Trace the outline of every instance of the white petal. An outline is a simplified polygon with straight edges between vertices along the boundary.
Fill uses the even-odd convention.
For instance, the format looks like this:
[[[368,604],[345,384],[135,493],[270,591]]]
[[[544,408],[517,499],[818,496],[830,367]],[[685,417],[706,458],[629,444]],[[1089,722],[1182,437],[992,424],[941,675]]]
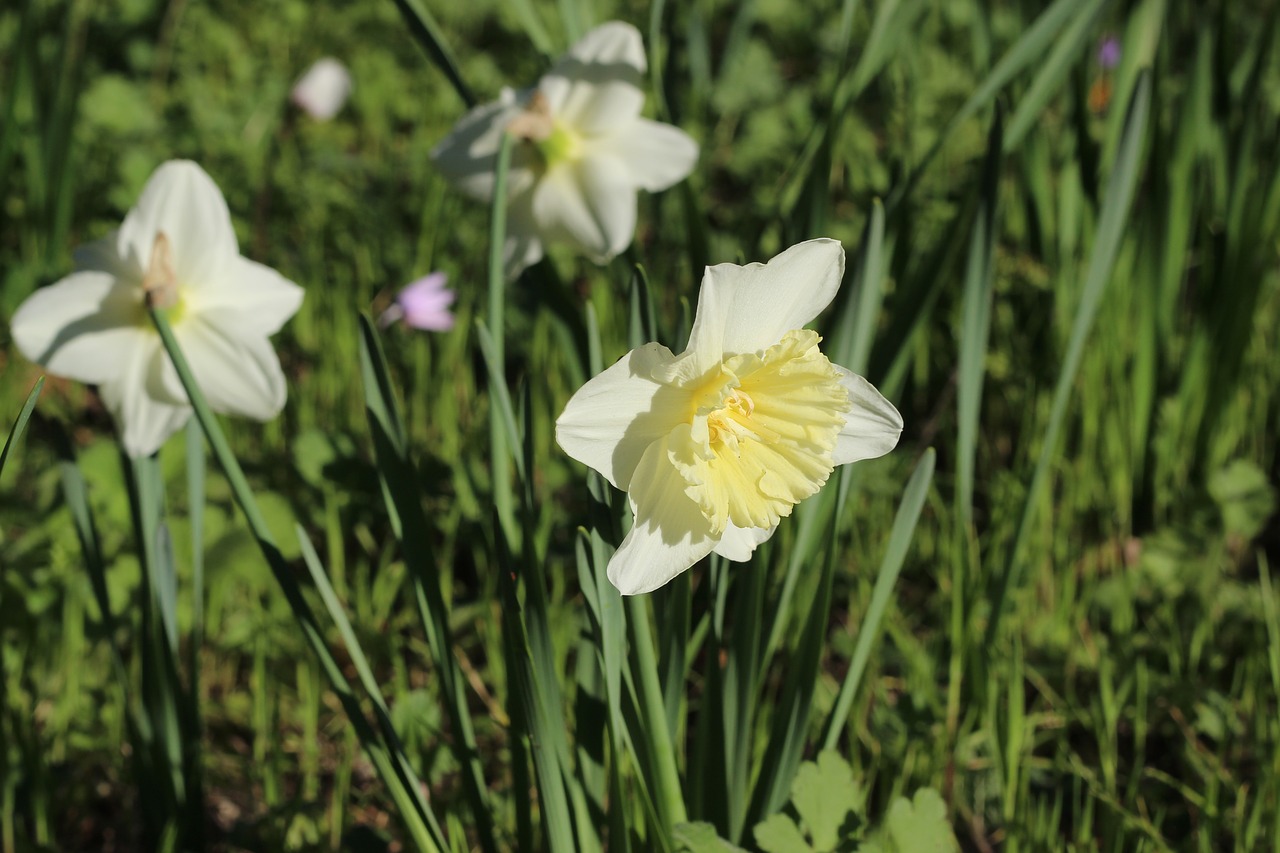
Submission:
[[[571,457],[598,471],[615,486],[624,490],[628,489],[634,472],[646,450],[656,441],[666,436],[677,423],[687,419],[691,404],[689,391],[655,382],[651,377],[655,367],[669,363],[675,358],[666,347],[652,342],[632,351],[581,387],[569,401],[556,423],[556,439],[562,449]]]
[[[514,281],[524,269],[538,262],[543,257],[543,247],[532,212],[532,187],[513,196],[507,209],[507,234],[503,248],[503,259],[506,281]]]
[[[224,269],[239,253],[227,205],[217,185],[198,165],[190,161],[168,161],[160,166],[149,179],[137,203],[124,220],[118,235],[119,254],[131,266],[142,270],[148,264],[157,232],[163,231],[169,239],[177,282],[184,288],[197,288],[220,277]]]
[[[719,542],[714,549],[714,553],[732,561],[743,562],[749,560],[756,548],[771,537],[777,529],[776,525],[772,527],[762,528],[741,528],[730,522],[726,528]]]
[[[841,383],[848,391],[852,409],[846,416],[846,424],[838,435],[833,455],[835,466],[882,456],[892,450],[898,442],[903,426],[901,414],[869,381],[837,365],[833,365],[841,374]]]
[[[636,196],[625,166],[615,157],[595,153],[576,161],[563,162],[549,169],[533,192],[533,216],[544,239],[550,242],[565,242],[575,246],[597,263],[604,263],[630,245],[634,233],[636,220]]]
[[[290,96],[294,103],[318,121],[329,121],[337,114],[351,93],[353,85],[350,73],[341,62],[331,57],[325,57],[315,62],[292,88]]]
[[[206,316],[217,325],[236,329],[238,335],[272,336],[299,309],[303,298],[303,289],[285,278],[273,268],[238,256],[227,268],[222,278],[206,287],[192,292],[187,297],[186,310]]]
[[[803,242],[784,251],[765,264],[754,263],[746,266],[724,264],[708,267],[704,276],[688,349],[699,353],[699,361],[718,362],[722,355],[755,352],[777,343],[785,332],[802,328],[816,317],[832,300],[843,276],[845,257],[841,244],[835,240],[823,238]]]
[[[147,456],[157,451],[168,438],[184,426],[191,414],[191,408],[184,404],[174,404],[157,398],[150,390],[161,384],[159,375],[169,362],[157,337],[153,336],[131,350],[121,363],[118,379],[100,384],[99,392],[104,404],[117,421],[126,453],[133,457]]]
[[[254,336],[242,339],[231,329],[215,325],[203,317],[193,317],[175,326],[174,333],[202,392],[213,411],[267,421],[278,415],[286,400],[287,386],[275,352],[267,338]],[[187,399],[172,363],[166,359],[163,380],[165,388],[178,399]]]
[[[120,226],[118,250],[126,263],[140,270],[146,268],[157,233],[163,231],[168,238],[179,285],[186,289],[200,287],[209,280],[218,278],[222,271],[239,253],[227,203],[214,180],[190,160],[170,160],[152,173],[138,200]]]
[[[105,272],[84,271],[72,274],[50,286],[37,290],[20,305],[11,322],[13,339],[25,357],[42,365],[52,374],[86,383],[107,382],[123,373],[125,356],[147,333],[147,318],[142,303],[142,291],[136,282],[124,282]]]
[[[498,101],[472,108],[455,126],[451,133],[434,148],[430,157],[447,180],[463,192],[485,202],[492,198],[496,157],[503,134],[508,126],[523,110],[522,103],[532,93],[526,92],[518,94],[507,87]],[[519,145],[514,150],[508,180],[511,187],[532,182],[532,154],[525,146]]]
[[[682,180],[690,174],[697,162],[699,151],[697,143],[680,129],[668,124],[640,118],[625,127],[624,131],[609,139],[608,143],[614,154],[622,159],[628,168],[633,183],[640,188],[652,192],[664,190]]]
[[[622,594],[629,595],[649,592],[665,584],[712,551],[717,541],[700,509],[685,493],[686,484],[668,459],[666,441],[658,440],[647,449],[635,473],[631,497],[636,516],[633,526],[610,561],[607,570],[609,579]]]
[[[538,88],[546,98],[553,116],[564,121],[579,133],[589,136],[610,132],[639,115],[644,103],[643,78],[647,66],[640,33],[630,24],[614,21],[600,26],[583,36],[539,83]]]

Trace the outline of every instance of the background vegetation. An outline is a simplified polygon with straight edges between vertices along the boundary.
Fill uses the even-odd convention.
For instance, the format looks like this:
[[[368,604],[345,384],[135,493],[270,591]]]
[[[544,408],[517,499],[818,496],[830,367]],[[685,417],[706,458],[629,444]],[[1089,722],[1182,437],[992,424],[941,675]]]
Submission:
[[[178,156],[198,160],[225,192],[244,252],[306,287],[304,308],[276,340],[292,386],[278,422],[224,424],[304,602],[350,618],[322,629],[340,673],[380,689],[410,772],[453,849],[555,849],[566,831],[579,849],[664,849],[680,808],[739,845],[781,851],[752,828],[786,805],[799,776],[799,761],[834,746],[851,765],[857,793],[840,808],[878,827],[898,796],[934,787],[964,849],[1259,850],[1280,843],[1280,603],[1269,572],[1280,555],[1275,489],[1280,479],[1280,66],[1277,5],[1264,0],[995,2],[706,0],[691,3],[515,0],[465,3],[19,0],[0,11],[0,420],[14,420],[40,373],[9,346],[7,320],[27,294],[71,270],[70,248],[115,227],[155,165]],[[330,677],[235,507],[233,485],[175,438],[158,458],[177,573],[175,652],[154,646],[157,618],[130,511],[130,474],[92,390],[50,378],[0,486],[0,850],[131,850],[177,844],[252,850],[389,849],[418,842],[412,785],[397,789],[330,688]],[[862,371],[901,407],[907,427],[899,450],[832,483],[745,567],[709,561],[658,594],[622,605],[594,583],[623,506],[555,448],[551,423],[582,379],[644,338],[682,347],[703,264],[765,258],[806,236],[837,236],[849,250],[849,275],[833,309],[817,323],[837,361]],[[465,81],[484,101],[505,85],[527,85],[590,24],[621,17],[644,31],[653,71],[650,108],[700,140],[703,160],[688,183],[644,200],[635,246],[606,269],[557,252],[506,290],[505,328],[486,327],[489,211],[448,190],[427,157],[465,107],[409,24],[428,5]],[[380,339],[403,413],[403,434],[377,394],[377,354],[357,322],[411,278],[444,269],[459,293],[456,330],[435,336],[392,327]],[[352,101],[332,123],[316,123],[288,105],[290,85],[320,55],[338,56],[356,79]],[[419,487],[394,516],[383,503],[390,448],[415,460]],[[185,738],[178,752],[139,755],[141,719],[175,719]],[[154,674],[168,665],[199,720],[166,711]],[[166,828],[163,803],[184,799],[200,830]],[[564,740],[548,760],[539,727],[553,717]],[[1102,68],[1097,48],[1109,36],[1120,43],[1120,65]],[[480,338],[506,341],[499,370],[488,367]],[[314,546],[337,609],[302,558]],[[464,751],[455,708],[469,712],[474,751]],[[531,644],[535,683],[522,676],[521,637]],[[813,829],[801,795],[782,811]],[[377,722],[378,706],[366,692],[355,706]],[[420,603],[434,587],[447,609]]]

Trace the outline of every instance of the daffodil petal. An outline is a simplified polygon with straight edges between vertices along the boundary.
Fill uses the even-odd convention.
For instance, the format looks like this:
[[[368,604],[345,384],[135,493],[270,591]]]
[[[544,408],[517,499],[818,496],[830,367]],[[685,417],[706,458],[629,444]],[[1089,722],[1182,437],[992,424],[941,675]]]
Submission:
[[[547,101],[551,114],[571,125],[578,133],[589,136],[607,132],[638,117],[644,103],[643,78],[647,65],[640,33],[630,24],[615,21],[601,25],[588,33],[572,47],[540,81],[538,88]]]
[[[191,414],[191,408],[184,404],[175,404],[158,399],[148,391],[148,386],[156,384],[159,372],[168,364],[168,359],[161,346],[158,337],[153,336],[121,356],[123,366],[118,373],[118,378],[100,384],[99,393],[105,406],[112,414],[118,424],[126,453],[132,457],[145,457],[157,451],[168,438],[184,426]]]
[[[528,91],[519,94],[505,87],[499,100],[473,108],[458,122],[453,131],[432,150],[430,157],[447,180],[463,192],[479,200],[486,201],[492,198],[497,154],[502,137],[507,127],[522,111],[521,101],[528,96]],[[513,155],[513,173],[527,168],[523,155],[518,163]],[[516,175],[516,183],[531,181],[531,176]]]
[[[699,145],[685,132],[669,124],[639,118],[621,130],[609,140],[610,147],[626,164],[634,184],[640,188],[652,192],[664,190],[684,179],[693,171],[699,156]]]
[[[754,263],[743,266],[724,264],[708,267],[703,279],[697,310],[687,350],[698,352],[698,361],[708,367],[719,362],[724,354],[748,353],[762,350],[778,342],[785,332],[802,328],[816,317],[832,300],[843,276],[845,256],[839,241],[823,238],[803,242],[784,251],[765,264]]]
[[[694,502],[684,494],[685,484],[669,460],[665,438],[650,444],[633,475],[630,497],[636,514],[633,526],[610,561],[606,571],[610,580],[624,596],[645,593],[663,586],[713,550],[719,538],[712,534],[709,523]]]
[[[601,153],[594,153],[577,160],[558,164],[548,170],[533,192],[532,213],[545,240],[568,242],[576,246],[598,263],[603,263],[625,249],[633,238],[637,216],[635,191],[625,166],[615,157]]]
[[[847,389],[852,407],[846,415],[846,423],[837,436],[833,456],[834,465],[841,465],[885,455],[897,445],[903,426],[901,414],[870,382],[838,365],[833,365],[841,374],[840,382]]]
[[[235,336],[224,327],[197,315],[174,328],[175,336],[191,368],[198,386],[212,409],[220,413],[242,416],[264,421],[274,418],[283,407],[287,392],[286,383],[277,357],[269,341],[264,337],[255,336],[245,339]],[[187,399],[172,363],[166,360],[164,378],[165,388],[178,399]]]
[[[295,314],[302,303],[303,290],[274,269],[242,257],[237,257],[227,268],[222,279],[189,295],[186,310],[205,315],[219,325],[235,328],[238,334],[268,336],[277,332],[287,320]]]
[[[523,270],[541,260],[544,250],[532,212],[532,202],[533,194],[531,189],[512,196],[507,212],[507,234],[503,247],[504,274],[507,281],[514,281]]]
[[[632,351],[585,384],[569,401],[556,423],[556,439],[562,449],[570,456],[599,472],[617,488],[628,489],[637,466],[648,448],[666,435],[687,416],[691,403],[690,394],[684,389],[656,382],[651,378],[655,367],[669,363],[675,358],[666,347],[656,343],[651,343]]]
[[[776,530],[777,526],[762,528],[744,528],[736,526],[730,522],[723,533],[721,538],[714,549],[714,553],[732,561],[745,562],[750,559],[756,548],[771,537]]]
[[[119,375],[122,355],[133,347],[145,334],[146,314],[141,302],[142,292],[136,285],[123,282],[104,272],[85,271],[72,274],[50,286],[38,290],[20,305],[11,322],[11,331],[16,344],[25,357],[44,366],[52,374],[90,384],[101,383]]]
[[[213,180],[196,164],[190,161],[168,161],[157,168],[147,183],[136,205],[130,210],[118,233],[119,255],[132,267],[142,270],[149,261],[157,233],[163,231],[169,241],[179,287],[198,288],[221,278],[224,271],[238,255],[237,243],[226,202]]]

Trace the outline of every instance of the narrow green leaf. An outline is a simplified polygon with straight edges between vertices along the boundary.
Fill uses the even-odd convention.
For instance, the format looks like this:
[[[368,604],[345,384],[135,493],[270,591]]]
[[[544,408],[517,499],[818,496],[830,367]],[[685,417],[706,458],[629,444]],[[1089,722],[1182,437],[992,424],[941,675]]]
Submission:
[[[894,521],[885,555],[879,568],[870,603],[859,630],[858,638],[849,668],[826,726],[821,743],[821,750],[835,750],[846,723],[873,645],[879,634],[879,627],[887,610],[893,589],[904,562],[931,483],[936,463],[936,454],[933,448],[927,448],[906,486]]]
[[[995,641],[1010,591],[1017,586],[1023,567],[1021,557],[1050,467],[1057,450],[1057,443],[1086,343],[1115,263],[1116,256],[1125,233],[1130,207],[1142,165],[1140,157],[1144,142],[1150,102],[1150,72],[1141,75],[1127,114],[1126,128],[1119,155],[1109,180],[1083,290],[1054,394],[1050,415],[1039,457],[1029,485],[1014,540],[1009,547],[1005,569],[1000,578],[998,592],[993,599],[992,614],[987,633],[987,646]]]
[[[20,412],[8,435],[3,448],[0,452],[0,473],[2,473],[11,447],[15,445],[24,432],[34,409],[45,380],[42,375],[28,395]]]
[[[958,434],[957,443],[956,501],[961,515],[967,523],[972,524],[972,507],[979,418],[988,344],[994,279],[992,263],[997,225],[996,219],[1003,148],[1001,115],[998,109],[989,134],[979,207],[972,226],[965,275],[960,345],[958,354],[957,403]]]
[[[151,309],[150,316],[194,411],[212,451],[227,479],[233,494],[307,641],[318,658],[360,741],[397,804],[400,816],[419,850],[439,853],[448,847],[438,823],[423,798],[421,786],[417,779],[405,776],[391,758],[386,747],[370,725],[328,645],[318,622],[274,540],[240,466],[201,391],[163,313]]]
[[[422,0],[394,0],[405,21],[414,37],[444,74],[468,109],[477,105],[476,96],[462,78],[457,62],[442,33],[438,24],[423,4]]]
[[[454,655],[449,613],[431,547],[428,520],[423,508],[421,487],[376,326],[369,317],[361,314],[359,350],[366,408],[374,443],[376,463],[388,513],[400,522],[395,528],[409,572],[415,605],[428,645],[454,735],[449,744],[460,767],[480,848],[488,853],[497,850],[494,815],[468,705],[465,680]]]

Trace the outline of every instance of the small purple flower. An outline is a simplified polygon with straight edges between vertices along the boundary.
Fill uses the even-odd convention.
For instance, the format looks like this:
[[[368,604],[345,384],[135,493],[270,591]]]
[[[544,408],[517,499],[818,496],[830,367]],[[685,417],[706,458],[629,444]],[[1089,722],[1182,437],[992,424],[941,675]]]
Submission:
[[[1108,35],[1100,42],[1097,54],[1097,60],[1098,64],[1101,68],[1109,70],[1115,68],[1119,63],[1121,54],[1121,50],[1119,42],[1114,36]]]
[[[434,272],[402,288],[395,298],[395,302],[382,313],[379,319],[379,326],[384,328],[399,320],[411,328],[434,331],[447,331],[453,328],[455,320],[449,308],[457,296],[453,291],[446,289],[447,275],[442,272]]]

